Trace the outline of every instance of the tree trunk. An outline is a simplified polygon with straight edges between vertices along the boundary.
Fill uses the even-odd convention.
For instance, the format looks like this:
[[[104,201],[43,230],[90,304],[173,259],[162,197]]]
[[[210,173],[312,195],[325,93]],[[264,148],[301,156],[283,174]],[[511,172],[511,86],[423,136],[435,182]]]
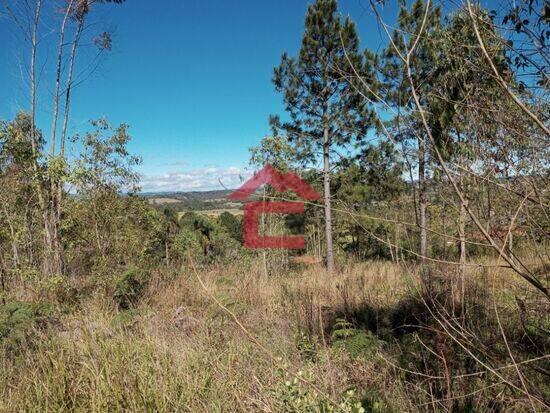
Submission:
[[[62,63],[66,24],[70,13],[72,9],[73,0],[71,0],[66,8],[60,31],[59,40],[57,59],[56,75],[56,79],[54,97],[54,109],[50,142],[50,155],[52,159],[55,155],[56,135],[59,113],[59,103],[61,91],[61,85]]]
[[[32,41],[31,52],[30,72],[31,102],[31,147],[33,155],[33,165],[36,176],[35,184],[44,225],[44,234],[45,254],[43,260],[43,270],[46,275],[51,275],[56,272],[55,257],[54,250],[55,250],[53,233],[52,228],[51,215],[48,213],[49,203],[44,195],[43,190],[42,183],[38,174],[38,149],[36,139],[36,116],[37,96],[36,89],[37,85],[36,72],[36,61],[38,45],[38,33],[42,4],[42,0],[38,0],[36,4],[34,16],[31,43]]]
[[[76,54],[83,28],[84,22],[84,17],[78,23],[77,30],[71,48],[69,60],[69,65],[66,84],[65,101],[65,105],[61,135],[60,140],[60,149],[59,154],[62,160],[64,159],[65,149],[65,144],[68,126],[71,98],[71,92]],[[56,196],[57,204],[56,212],[57,218],[57,222],[61,220],[62,205],[63,197],[63,181],[61,178],[57,183],[57,192]]]
[[[466,207],[465,203],[461,203],[459,215],[459,226],[458,230],[459,234],[459,253],[460,273],[462,277],[465,273],[466,253],[466,243],[465,232],[466,216],[467,212],[466,211]]]
[[[324,190],[324,201],[325,223],[326,249],[326,263],[328,272],[330,273],[334,272],[334,259],[333,250],[332,227],[331,199],[330,184],[330,146],[329,131],[327,127],[324,130],[323,155]]]
[[[508,222],[510,223],[509,232],[509,233],[504,234],[504,237],[508,237],[507,242],[508,254],[512,256],[513,246],[513,235],[514,227],[513,223],[514,219],[513,214],[509,213],[508,214]]]
[[[487,220],[486,230],[490,235],[492,226],[491,225],[493,211],[492,213],[491,185],[487,185],[487,211],[488,209],[487,216]]]
[[[394,254],[394,250],[392,245],[391,240],[389,233],[387,233],[386,236],[386,241],[388,245],[390,253],[391,261],[392,262],[396,262],[396,260]]]
[[[26,247],[29,264],[30,268],[31,267],[35,266],[34,255],[34,251],[33,226],[32,217],[29,206],[27,204],[24,215],[25,219],[26,237]]]
[[[460,297],[459,297],[461,305],[463,308],[464,301],[465,289],[466,267],[466,238],[465,233],[467,210],[467,201],[463,202],[465,203],[461,203],[459,217],[459,229],[458,227],[459,235],[459,281]]]
[[[36,93],[36,60],[38,44],[38,28],[42,4],[42,0],[38,0],[35,10],[32,34],[32,40],[30,69],[31,105],[31,145],[34,158],[34,165],[36,169],[37,154],[36,131],[36,104],[37,100]]]
[[[64,112],[61,136],[60,141],[60,156],[64,156],[66,136],[67,134],[68,125],[70,109],[72,83],[73,81],[74,63],[75,65],[76,54],[83,28],[84,24],[84,19],[79,21],[77,28],[76,34],[71,47],[71,51],[69,59],[69,65],[66,84],[65,99],[65,108]]]
[[[63,250],[63,246],[58,229],[60,225],[62,210],[64,180],[62,176],[56,176],[55,179],[51,179],[51,219],[53,254],[55,262],[56,273],[62,273],[64,269]],[[70,109],[70,102],[74,68],[77,50],[85,19],[81,19],[78,23],[77,30],[71,48],[66,86],[64,115],[60,140],[60,147],[59,154],[61,159],[64,160],[65,146]],[[54,134],[57,124],[59,97],[59,82],[56,86],[56,112],[54,115]],[[53,135],[51,151],[53,157],[55,148],[55,135]],[[65,19],[67,17],[72,5],[72,0],[65,15]],[[59,58],[61,58],[62,46],[60,43]],[[63,21],[62,31],[64,31],[66,20]],[[60,71],[57,75],[59,81]]]
[[[419,158],[418,162],[419,196],[419,214],[420,236],[420,254],[422,263],[426,262],[428,248],[427,231],[427,219],[426,212],[427,208],[426,173],[426,150],[425,141],[419,138],[418,142]]]
[[[6,221],[8,225],[10,233],[10,240],[12,248],[12,258],[14,268],[19,268],[20,263],[19,254],[15,229],[11,221],[11,219],[6,208],[5,204],[3,202],[2,209],[4,213]]]

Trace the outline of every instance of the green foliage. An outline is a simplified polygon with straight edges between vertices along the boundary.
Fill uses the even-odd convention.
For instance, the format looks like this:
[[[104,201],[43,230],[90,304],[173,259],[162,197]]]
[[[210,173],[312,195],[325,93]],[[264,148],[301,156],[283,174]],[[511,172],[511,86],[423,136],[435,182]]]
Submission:
[[[360,208],[385,201],[389,201],[398,198],[406,188],[403,178],[404,164],[393,144],[382,140],[377,146],[369,145],[365,147],[353,158],[346,158],[341,161],[341,168],[335,177],[333,183],[337,197],[351,207]]]
[[[398,27],[391,33],[393,42],[381,54],[381,76],[385,91],[385,99],[388,104],[399,106],[406,110],[413,109],[415,102],[411,98],[411,86],[407,76],[407,71],[404,63],[395,48],[402,53],[410,49],[415,42],[424,18],[425,6],[425,0],[415,0],[410,6],[404,2],[400,3],[399,10]],[[416,52],[411,57],[411,77],[418,95],[423,103],[430,95],[434,84],[433,80],[437,72],[434,69],[434,62],[438,62],[441,52],[437,45],[437,40],[441,39],[441,7],[437,5],[430,9],[423,30],[423,34],[416,45]],[[415,136],[403,136],[409,135],[409,131],[401,131],[397,136],[401,138],[408,138],[415,139]],[[402,122],[401,113],[395,121]],[[416,123],[420,120],[416,117]]]
[[[148,206],[145,200],[136,196],[122,196],[107,190],[92,198],[66,199],[67,208],[62,229],[62,233],[67,245],[67,273],[72,274],[85,275],[91,271],[109,275],[113,270],[120,270],[133,266],[146,267],[157,266],[164,260],[166,253],[166,246],[171,244],[173,235],[170,231],[169,223],[162,213]]]
[[[12,169],[17,169],[30,171],[32,164],[36,157],[33,153],[31,141],[31,119],[30,115],[24,112],[19,112],[11,122],[0,121],[0,171],[5,172],[7,168]],[[39,150],[43,147],[44,143],[43,134],[39,131],[35,131],[35,139]]]
[[[316,339],[303,331],[300,331],[297,336],[296,341],[296,346],[301,354],[306,360],[314,362],[317,360],[318,351],[319,344]]]
[[[234,215],[229,212],[225,211],[220,214],[218,220],[222,227],[224,227],[227,232],[232,238],[241,243],[243,242],[243,230],[242,219],[238,218]]]
[[[290,377],[284,382],[284,386],[279,387],[275,392],[275,397],[279,402],[280,406],[278,411],[285,413],[366,413],[366,411],[358,399],[354,390],[349,390],[344,393],[337,405],[332,402],[321,395],[306,383],[316,384],[313,374],[310,372],[299,371],[296,377]]]
[[[382,141],[376,146],[369,145],[354,157],[342,160],[340,169],[332,181],[335,197],[345,205],[347,209],[356,213],[356,217],[351,217],[347,214],[338,214],[335,227],[336,240],[343,250],[359,259],[389,259],[391,255],[387,246],[379,240],[386,240],[392,228],[386,223],[368,219],[362,219],[360,215],[386,215],[392,202],[391,210],[397,212],[395,201],[404,195],[406,187],[403,177],[404,165],[392,143]]]
[[[209,237],[211,233],[216,227],[216,223],[209,217],[205,215],[189,211],[182,216],[180,220],[180,226],[184,227],[201,234],[206,237]]]
[[[489,12],[489,17],[507,33],[507,42],[506,59],[516,70],[521,73],[523,78],[520,85],[521,89],[534,89],[540,87],[548,91],[550,84],[547,49],[550,36],[550,6],[546,0],[519,0],[521,1],[504,3],[504,7]]]
[[[171,221],[167,218],[165,214],[152,208],[147,207],[141,212],[142,216],[136,218],[140,218],[139,222],[139,227],[143,232],[144,236],[143,239],[142,258],[158,262],[160,258],[164,258],[166,251],[166,244],[170,242],[169,238],[172,230]]]
[[[391,255],[387,245],[379,240],[386,240],[390,232],[389,225],[372,220],[358,218],[354,220],[347,217],[339,217],[338,222],[337,241],[343,250],[347,253],[361,260],[376,259],[390,259]]]
[[[193,230],[186,226],[182,226],[179,230],[175,236],[173,244],[174,252],[178,258],[185,261],[189,256],[193,259],[199,259],[202,254],[202,250],[201,245],[199,239],[199,235]]]
[[[332,338],[336,340],[349,338],[356,334],[356,330],[352,324],[346,320],[341,318],[337,318],[333,327]]]
[[[0,299],[9,303],[0,306],[0,411],[167,411],[229,411],[243,408],[290,412],[386,412],[396,389],[405,412],[419,406],[435,409],[434,399],[450,411],[524,409],[525,397],[514,390],[521,384],[528,393],[548,401],[547,366],[549,319],[548,303],[515,286],[488,256],[471,223],[462,226],[477,246],[468,246],[468,261],[484,253],[483,271],[471,264],[464,273],[464,296],[457,298],[453,277],[457,270],[442,261],[457,259],[453,222],[457,220],[456,195],[433,156],[435,148],[442,153],[477,217],[499,243],[507,236],[499,233],[507,214],[515,213],[510,249],[530,276],[544,278],[548,271],[548,188],[547,137],[534,129],[488,67],[468,13],[458,9],[442,20],[440,5],[431,6],[424,22],[425,0],[400,3],[391,45],[379,56],[361,50],[354,23],[339,14],[336,0],[315,0],[308,8],[303,39],[297,56],[283,55],[272,81],[284,100],[286,117],[269,119],[275,133],[251,150],[251,165],[261,166],[268,162],[283,171],[294,170],[315,186],[322,180],[318,171],[298,167],[317,165],[321,150],[342,160],[324,171],[332,180],[326,199],[335,198],[334,233],[338,246],[352,258],[412,261],[404,250],[418,251],[419,232],[430,230],[429,256],[441,261],[435,266],[390,265],[370,278],[349,267],[334,284],[313,267],[303,272],[286,270],[291,253],[283,251],[248,253],[242,247],[242,220],[226,211],[217,218],[189,211],[179,220],[172,208],[154,208],[138,196],[125,194],[137,191],[139,158],[129,154],[129,126],[113,127],[105,120],[92,121],[92,130],[74,138],[78,152],[72,157],[44,151],[45,139],[29,115],[21,112],[11,122],[0,122]],[[543,101],[548,89],[547,64],[536,43],[546,46],[550,9],[540,1],[522,0],[492,13],[474,6],[480,33],[494,65],[523,103],[545,122],[549,106]],[[209,301],[190,277],[173,277],[189,257],[206,268],[203,278],[217,299],[239,317],[273,354],[287,354],[300,378],[286,376],[275,384],[275,401],[262,392],[277,373],[277,366],[254,353],[260,349],[225,327],[232,320]],[[271,216],[263,227],[266,233],[306,233],[311,253],[323,257],[322,209],[308,204],[303,215]],[[144,299],[151,277],[148,271],[127,268],[155,269],[161,287],[149,292],[160,317],[140,319],[139,305]],[[436,315],[448,315],[470,333],[463,348],[442,330]],[[331,322],[336,318],[327,349],[316,339],[317,309]],[[51,318],[51,308],[40,301],[58,302],[65,311],[59,328],[48,328],[48,337],[39,331]],[[411,82],[426,113],[432,146],[413,100]],[[513,386],[495,382],[482,368],[489,364],[501,372]],[[111,292],[107,306],[85,290],[91,285]],[[522,361],[537,360],[537,364],[520,363],[521,376],[507,369],[511,352]],[[92,2],[82,1],[70,17],[82,24]],[[103,51],[111,48],[111,36],[103,32],[92,42]],[[385,101],[383,126],[374,119],[372,108],[380,103],[378,95]],[[429,225],[423,227],[415,203],[428,206]],[[385,369],[378,360],[382,350],[398,367]],[[503,280],[488,286],[471,282],[480,273],[489,280]],[[535,47],[511,42],[508,35],[525,40],[536,37]],[[175,330],[189,334],[196,349],[190,349]],[[368,390],[338,393],[341,389],[367,384]],[[392,45],[405,54],[414,46],[407,66]],[[295,322],[312,333],[293,336]],[[287,299],[294,281],[304,292]],[[404,184],[405,173],[426,184]],[[415,294],[399,283],[400,277],[415,285]],[[502,23],[511,33],[495,24],[497,13],[505,13]],[[179,207],[188,209],[202,204],[189,199]],[[33,297],[37,302],[12,302],[13,297]],[[218,199],[209,199],[202,207],[219,208]],[[453,382],[425,379],[452,374]],[[285,280],[282,300],[278,293],[278,277]],[[113,285],[109,275],[122,273]],[[251,374],[260,386],[248,385]],[[63,193],[68,183],[76,193]],[[186,319],[202,327],[188,328]],[[411,274],[400,274],[404,267],[413,269]],[[113,318],[112,302],[120,309]],[[356,215],[341,213],[348,206]],[[393,143],[383,140],[389,130]],[[177,305],[174,316],[166,315]]]
[[[51,313],[51,307],[43,303],[15,302],[11,302],[0,306],[0,341],[9,348],[14,349],[23,345],[28,340],[32,333],[34,328],[42,326],[47,322]]]
[[[270,164],[279,171],[285,172],[294,167],[297,159],[297,154],[294,148],[284,137],[278,136],[269,136],[262,139],[259,145],[250,149],[250,165],[256,168],[261,168],[266,164]]]
[[[369,331],[365,331],[354,328],[352,324],[343,319],[338,319],[335,324],[332,334],[333,343],[333,347],[339,349],[345,349],[351,357],[356,358],[360,357],[365,358],[373,355],[373,353],[381,347],[381,341],[376,336]]]
[[[180,217],[179,222],[180,227],[185,227],[189,229],[194,230],[195,222],[198,218],[199,214],[193,211],[187,211]]]
[[[219,229],[212,233],[209,241],[208,254],[211,260],[219,262],[227,262],[239,259],[241,256],[242,251],[241,244],[236,240],[230,236],[230,234],[223,230]]]
[[[210,217],[192,212],[187,212],[180,220],[180,229],[174,241],[174,245],[177,255],[184,259],[189,253],[194,260],[205,262],[221,262],[241,258],[242,223],[235,217],[231,214],[227,212],[222,213],[217,220],[211,219]],[[199,254],[202,250],[202,256]]]
[[[131,139],[128,125],[122,124],[114,129],[105,118],[90,122],[94,130],[85,134],[82,140],[83,148],[72,172],[72,182],[81,193],[93,193],[99,190],[108,190],[116,192],[124,190],[132,192],[137,190],[137,185],[139,181],[139,175],[132,169],[141,163],[141,158],[131,155],[126,147]]]
[[[36,194],[38,186],[46,174],[46,170],[39,155],[39,151],[43,148],[44,142],[43,136],[40,130],[34,130],[35,151],[33,148],[31,134],[31,116],[21,111],[11,122],[0,121],[0,191],[1,195],[0,232],[0,262],[9,263],[16,267],[29,267],[34,264],[33,260],[21,251],[38,250],[40,243],[40,237],[34,235],[42,229],[38,201]]]
[[[120,309],[129,309],[135,307],[141,299],[150,280],[150,275],[148,272],[136,269],[131,269],[122,274],[116,281],[113,297]]]
[[[477,38],[469,15],[466,10],[460,10],[450,16],[448,23],[441,30],[442,39],[436,44],[440,52],[432,88],[434,92],[427,102],[430,126],[436,143],[444,155],[462,158],[475,156],[472,152],[472,141],[479,139],[479,134],[483,134],[488,141],[492,139],[490,135],[498,133],[499,125],[495,125],[493,116],[486,117],[486,111],[481,109],[485,107],[493,109],[495,100],[504,103],[507,99],[506,92],[497,81],[492,73],[486,70],[486,58],[479,48]],[[505,58],[506,42],[499,34],[484,10],[477,10],[483,23],[481,28],[485,46],[492,57],[492,62],[500,73],[511,74]],[[480,124],[487,128],[487,132],[481,131]],[[471,124],[476,125],[473,132]],[[510,139],[503,136],[502,141]]]
[[[370,392],[367,392],[367,396],[363,396],[362,402],[365,409],[365,413],[397,413],[398,411],[391,407],[385,402],[376,395],[370,394]]]
[[[332,145],[340,145],[352,142],[360,142],[366,137],[366,133],[373,123],[373,113],[369,110],[368,102],[359,92],[362,88],[360,80],[353,76],[354,70],[362,75],[362,81],[370,84],[371,90],[376,89],[376,79],[373,73],[373,57],[369,54],[361,54],[359,50],[359,41],[354,23],[347,17],[343,22],[338,13],[336,0],[318,0],[309,6],[305,20],[305,29],[298,57],[290,57],[287,53],[283,54],[280,65],[274,69],[273,82],[277,91],[282,93],[286,110],[290,116],[290,121],[284,122],[277,116],[272,116],[270,120],[275,136],[282,132],[292,143],[300,160],[305,163],[317,160],[317,151],[323,148],[323,134],[326,129],[329,133],[329,140]]]

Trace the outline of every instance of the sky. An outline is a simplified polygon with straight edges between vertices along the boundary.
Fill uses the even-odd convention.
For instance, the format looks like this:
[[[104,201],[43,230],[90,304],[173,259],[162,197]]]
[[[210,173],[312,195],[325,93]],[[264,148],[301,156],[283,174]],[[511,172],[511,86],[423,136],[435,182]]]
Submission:
[[[283,52],[294,54],[299,49],[308,0],[161,0],[128,0],[124,5],[97,5],[89,32],[108,30],[114,33],[113,50],[101,58],[100,64],[90,76],[83,67],[77,67],[80,83],[74,91],[70,125],[71,134],[85,132],[89,120],[105,117],[113,124],[129,123],[132,140],[129,146],[131,152],[144,158],[138,170],[142,176],[142,190],[148,192],[206,190],[238,187],[243,178],[248,176],[249,148],[258,144],[263,137],[269,134],[268,115],[284,113],[281,96],[276,93],[271,82],[273,67],[277,65]],[[28,109],[28,90],[22,74],[28,50],[15,27],[4,17],[0,21],[0,119],[10,119],[20,110]],[[44,24],[40,27],[44,39],[39,60],[41,66],[38,123],[48,137],[52,108],[52,83],[55,40],[51,26]],[[362,46],[377,50],[382,47],[383,37],[369,11],[367,0],[340,0],[340,11],[345,15],[349,14],[357,24]],[[81,58],[88,64],[95,49],[83,48]]]

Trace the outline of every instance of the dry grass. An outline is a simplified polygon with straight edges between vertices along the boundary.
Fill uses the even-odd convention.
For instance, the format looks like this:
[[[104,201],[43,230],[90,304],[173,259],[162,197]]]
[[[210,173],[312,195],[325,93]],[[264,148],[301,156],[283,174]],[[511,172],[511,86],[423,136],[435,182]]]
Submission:
[[[422,351],[416,333],[400,335],[390,329],[402,312],[419,311],[417,306],[406,307],[420,290],[418,270],[383,262],[347,266],[339,276],[329,276],[320,266],[297,270],[266,278],[260,268],[238,264],[200,269],[199,273],[208,290],[238,317],[248,331],[279,359],[276,363],[249,341],[229,316],[206,295],[189,269],[172,276],[159,270],[154,276],[140,308],[122,313],[99,291],[83,299],[77,307],[55,313],[55,322],[41,329],[33,340],[17,349],[2,347],[0,397],[0,411],[158,411],[219,412],[254,411],[277,412],[326,411],[330,399],[344,403],[334,411],[353,412],[354,400],[362,400],[367,411],[446,411],[449,403],[438,401],[446,395],[436,394],[436,382],[443,386],[445,379],[427,384],[395,366],[417,370],[416,359],[409,353]],[[339,346],[333,333],[341,319],[349,320],[360,331],[373,331]],[[501,391],[503,400],[513,400],[509,388],[497,382],[484,380],[472,385],[493,397]],[[321,391],[291,379],[300,372]],[[452,394],[464,394],[471,388],[457,380]],[[480,271],[472,277],[488,278],[492,271]],[[455,363],[451,374],[462,372],[460,365]],[[357,390],[349,401],[345,392],[350,389]],[[519,397],[515,402],[518,410],[525,405]],[[435,348],[442,354],[453,350]],[[423,373],[437,374],[431,367]]]
[[[154,205],[160,205],[173,204],[182,203],[182,200],[174,198],[160,197],[155,197],[153,198],[148,198],[148,200],[149,204]]]

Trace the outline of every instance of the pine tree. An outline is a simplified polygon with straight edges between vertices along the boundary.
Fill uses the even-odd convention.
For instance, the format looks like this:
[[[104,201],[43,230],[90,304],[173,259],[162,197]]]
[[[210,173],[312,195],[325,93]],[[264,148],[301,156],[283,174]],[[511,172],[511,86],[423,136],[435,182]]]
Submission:
[[[416,0],[408,9],[404,3],[400,8],[397,27],[392,34],[392,42],[384,52],[382,56],[382,75],[384,86],[386,103],[393,107],[397,114],[390,124],[395,128],[397,137],[405,144],[411,141],[416,148],[418,183],[418,211],[417,220],[420,231],[420,246],[419,251],[423,261],[428,254],[427,221],[428,192],[427,185],[430,147],[411,95],[411,87],[405,64],[395,49],[396,47],[403,56],[413,46],[421,27],[426,5],[423,0]],[[438,42],[441,31],[441,10],[439,6],[432,8],[429,12],[422,36],[418,42],[411,60],[411,76],[423,107],[432,94],[433,80],[436,76],[436,69],[440,54]]]
[[[342,21],[337,12],[337,0],[318,0],[308,8],[305,20],[305,31],[298,57],[293,57],[283,54],[280,65],[274,69],[273,81],[278,92],[282,93],[289,120],[283,123],[278,117],[272,117],[271,121],[275,135],[282,131],[294,145],[303,164],[312,164],[318,161],[321,152],[323,163],[326,252],[326,261],[329,272],[334,270],[330,176],[331,172],[331,156],[337,148],[354,143],[359,143],[364,139],[374,117],[365,98],[359,93],[361,82],[373,83],[375,77],[372,73],[373,57],[370,53],[360,54],[359,49],[359,40],[354,24],[348,17]]]

